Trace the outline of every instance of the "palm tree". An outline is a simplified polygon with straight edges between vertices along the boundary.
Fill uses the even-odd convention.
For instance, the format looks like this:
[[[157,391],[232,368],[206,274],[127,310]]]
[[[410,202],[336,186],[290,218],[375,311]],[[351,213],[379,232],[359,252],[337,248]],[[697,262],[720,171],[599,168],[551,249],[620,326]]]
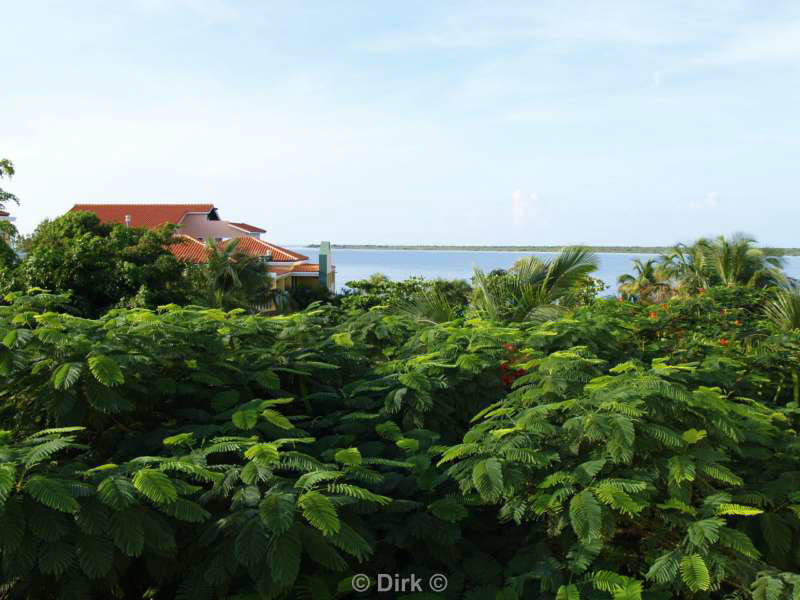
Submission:
[[[619,276],[618,281],[620,294],[626,299],[635,299],[643,303],[661,302],[667,299],[671,291],[671,288],[655,258],[650,258],[644,261],[638,258],[633,260],[634,266],[634,275],[626,274]]]
[[[785,283],[785,277],[781,270],[783,265],[782,259],[763,249],[755,247],[755,239],[740,233],[727,238],[720,236],[712,240],[704,238],[689,246],[678,244],[671,251],[661,257],[664,267],[664,271],[676,280],[680,288],[689,292],[693,292],[700,288],[722,285],[729,286],[740,285],[752,287],[768,287]]]
[[[257,257],[240,252],[238,248],[240,240],[236,238],[223,244],[214,243],[211,239],[206,241],[206,249],[208,260],[199,268],[201,301],[205,305],[229,310],[235,308],[252,308],[270,303],[271,279],[264,263]]]
[[[440,323],[451,321],[464,315],[472,290],[469,284],[464,280],[457,280],[436,279],[423,282],[420,290],[416,292],[408,299],[400,300],[397,307],[399,311],[411,317],[417,322]]]
[[[426,286],[409,300],[400,303],[398,307],[399,311],[413,318],[416,322],[436,324],[451,321],[463,314],[463,307],[451,301],[443,290],[436,286]]]
[[[570,247],[564,249],[557,257],[544,261],[536,257],[528,257],[520,260],[504,275],[488,275],[476,268],[473,275],[474,289],[472,308],[477,314],[491,320],[511,322],[535,319],[547,319],[560,312],[559,301],[566,296],[571,289],[585,281],[589,274],[597,269],[597,260],[594,254],[584,247]]]
[[[774,297],[765,307],[765,313],[768,320],[776,327],[781,330],[787,331],[800,329],[800,295],[797,290],[783,290],[776,293]]]
[[[674,282],[675,291],[689,291],[693,292],[711,285],[708,281],[705,265],[705,256],[702,245],[698,242],[692,245],[679,243],[672,247],[670,251],[661,255],[658,259],[661,263],[661,270],[665,277]]]
[[[764,250],[754,247],[755,239],[740,234],[736,234],[728,239],[720,236],[713,242],[707,245],[708,263],[722,285],[734,285],[741,284],[754,287],[766,287],[776,285],[782,282],[784,277],[781,271],[783,264],[783,260],[776,256],[769,256]]]

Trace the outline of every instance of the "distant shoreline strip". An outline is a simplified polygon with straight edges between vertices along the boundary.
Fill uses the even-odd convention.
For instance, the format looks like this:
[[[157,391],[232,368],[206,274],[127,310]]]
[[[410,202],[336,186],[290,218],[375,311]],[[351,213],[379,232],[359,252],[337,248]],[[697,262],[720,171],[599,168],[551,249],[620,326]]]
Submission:
[[[332,248],[337,249],[364,250],[457,251],[525,252],[559,252],[570,246],[469,246],[447,245],[374,245],[340,244],[332,244]],[[591,251],[600,253],[647,254],[659,254],[669,252],[672,247],[664,246],[584,246]],[[774,255],[793,256],[800,256],[800,248],[762,248]],[[314,248],[319,247],[319,244],[302,245],[302,247]]]

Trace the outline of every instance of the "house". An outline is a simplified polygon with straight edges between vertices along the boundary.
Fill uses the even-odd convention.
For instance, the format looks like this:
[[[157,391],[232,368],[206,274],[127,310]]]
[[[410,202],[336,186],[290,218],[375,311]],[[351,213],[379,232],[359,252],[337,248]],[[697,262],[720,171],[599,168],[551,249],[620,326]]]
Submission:
[[[320,263],[309,262],[309,257],[276,245],[261,239],[264,229],[246,223],[224,221],[219,217],[218,210],[213,204],[76,204],[69,210],[94,212],[103,223],[117,223],[132,227],[155,228],[165,224],[172,224],[178,227],[174,242],[168,249],[179,259],[188,263],[202,263],[207,261],[206,241],[210,240],[221,245],[229,244],[233,239],[238,239],[237,251],[257,257],[266,262],[269,271],[273,276],[275,288],[282,290],[303,286],[321,285],[335,291],[335,269],[332,263],[329,243],[323,242],[320,247]]]

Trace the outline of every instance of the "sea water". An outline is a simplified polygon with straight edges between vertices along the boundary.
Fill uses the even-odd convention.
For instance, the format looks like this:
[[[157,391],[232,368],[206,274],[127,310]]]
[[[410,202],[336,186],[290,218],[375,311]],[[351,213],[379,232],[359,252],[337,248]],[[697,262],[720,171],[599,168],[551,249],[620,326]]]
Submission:
[[[359,249],[333,249],[333,262],[336,268],[336,282],[338,291],[343,289],[348,281],[364,279],[375,273],[381,273],[392,280],[401,280],[414,276],[428,278],[459,279],[470,280],[475,267],[487,272],[496,269],[507,269],[522,257],[534,255],[543,259],[552,258],[556,253],[515,252],[507,251],[399,250]],[[598,269],[592,274],[609,286],[605,293],[612,294],[616,291],[618,277],[633,270],[633,259],[638,258],[644,260],[658,256],[653,254],[597,253]],[[800,256],[785,257],[785,271],[790,277],[800,278]],[[303,247],[291,247],[316,262],[319,249]]]

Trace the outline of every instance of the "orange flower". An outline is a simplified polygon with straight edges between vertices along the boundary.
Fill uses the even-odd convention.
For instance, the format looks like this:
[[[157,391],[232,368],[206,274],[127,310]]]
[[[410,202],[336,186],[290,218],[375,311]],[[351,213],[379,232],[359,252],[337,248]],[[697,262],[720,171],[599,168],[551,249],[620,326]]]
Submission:
[[[649,318],[654,319],[658,317],[658,315],[656,312],[652,311],[649,314]]]
[[[719,341],[720,345],[727,346],[729,342],[728,339],[724,338],[721,338]]]
[[[742,324],[742,322],[741,321],[737,319],[735,322],[736,327],[737,326],[741,326]]]

